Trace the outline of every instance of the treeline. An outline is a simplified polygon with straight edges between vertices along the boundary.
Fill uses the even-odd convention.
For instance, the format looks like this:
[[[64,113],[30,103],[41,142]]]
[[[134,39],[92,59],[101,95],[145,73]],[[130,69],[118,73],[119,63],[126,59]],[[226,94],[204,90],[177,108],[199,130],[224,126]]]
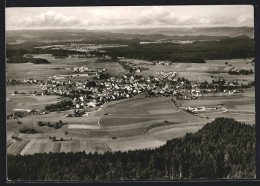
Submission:
[[[225,89],[228,90],[233,90],[239,88],[241,86],[237,81],[233,81],[231,84],[227,82],[223,79],[219,79],[217,80],[213,80],[210,82],[205,81],[200,83],[199,88],[205,89],[209,88],[207,89],[216,89],[217,91],[221,91],[221,92],[225,90]]]
[[[5,62],[10,63],[26,63],[28,62],[36,64],[49,64],[50,62],[48,60],[40,58],[33,58],[17,57],[12,57],[10,58]]]
[[[242,69],[238,71],[231,70],[233,71],[228,71],[228,74],[233,75],[247,75],[254,74],[253,70],[252,69],[248,70],[244,69]]]
[[[160,180],[183,179],[205,179],[228,178],[254,178],[256,173],[256,164],[255,166],[256,150],[255,125],[247,125],[228,118],[218,118],[212,122],[205,125],[202,129],[195,133],[188,133],[183,137],[170,140],[162,147],[151,150],[139,150],[124,152],[107,152],[103,154],[86,154],[85,152],[69,153],[58,153],[26,155],[8,155],[7,158],[8,179],[13,180]]]
[[[233,39],[228,39],[217,41],[196,41],[191,44],[163,43],[151,44],[134,44],[124,47],[104,48],[105,53],[93,52],[93,54],[98,55],[108,55],[112,57],[122,57],[138,59],[152,61],[160,60],[164,61],[179,62],[187,62],[202,63],[206,60],[219,59],[250,58],[254,56],[254,43],[252,39],[246,38],[235,38]]]
[[[74,103],[70,100],[64,100],[55,104],[47,105],[45,106],[45,110],[48,111],[52,112],[55,111],[59,111],[70,110],[72,108],[73,104]]]
[[[20,133],[30,134],[34,134],[39,132],[35,130],[36,129],[30,128],[25,127],[19,130]]]
[[[46,49],[40,48],[33,48],[27,51],[29,52],[27,53],[32,54],[52,54],[52,56],[61,57],[67,57],[68,55],[75,54],[86,54],[86,52],[76,51],[72,50],[60,49],[55,49],[55,50],[51,48],[44,48]]]
[[[56,129],[58,129],[62,127],[62,126],[66,124],[64,123],[60,120],[58,121],[60,122],[54,122],[56,123],[52,124],[49,122],[43,123],[45,122],[40,121],[36,124],[38,124],[38,126],[43,127],[43,126],[52,127]]]
[[[21,58],[26,54],[52,54],[52,56],[59,57],[67,57],[68,55],[75,54],[87,54],[84,52],[71,50],[59,49],[45,48],[46,49],[40,48],[27,48],[29,49],[17,48],[12,49],[8,48],[10,49],[6,49],[6,58]],[[26,57],[25,59],[27,59]]]

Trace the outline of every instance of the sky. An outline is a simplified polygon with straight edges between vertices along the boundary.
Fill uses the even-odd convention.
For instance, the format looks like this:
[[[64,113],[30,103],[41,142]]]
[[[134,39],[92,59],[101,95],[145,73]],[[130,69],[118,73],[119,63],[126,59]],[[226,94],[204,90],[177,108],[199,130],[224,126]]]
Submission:
[[[174,27],[178,28],[203,27],[225,27],[223,26],[234,27],[247,26],[254,27],[254,7],[250,5],[200,5],[195,6],[135,6],[87,7],[36,7],[14,8],[6,8],[6,30],[35,29],[98,29],[108,29],[131,28],[153,28]]]

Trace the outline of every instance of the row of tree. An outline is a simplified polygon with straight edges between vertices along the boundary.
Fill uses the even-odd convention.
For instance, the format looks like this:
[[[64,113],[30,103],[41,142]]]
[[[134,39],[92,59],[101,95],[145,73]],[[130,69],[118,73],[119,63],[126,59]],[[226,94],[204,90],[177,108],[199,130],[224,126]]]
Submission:
[[[6,53],[6,57],[9,58],[21,58],[26,54],[52,54],[52,56],[62,56],[67,57],[68,55],[75,54],[86,54],[86,52],[77,51],[73,50],[58,49],[46,48],[30,48],[26,49],[20,48],[10,49],[12,48],[7,48]]]
[[[36,64],[49,64],[50,62],[48,60],[39,58],[33,58],[17,57],[12,57],[10,58],[5,62],[10,63],[26,63],[28,62]]]
[[[248,70],[244,69],[242,69],[238,71],[231,70],[233,71],[228,71],[228,74],[233,75],[247,75],[254,74],[253,70],[252,69]]]
[[[30,155],[8,155],[7,158],[8,179],[13,180],[160,180],[183,179],[205,179],[228,178],[254,178],[256,173],[256,164],[255,166],[256,153],[255,125],[247,125],[228,118],[218,118],[212,122],[205,125],[202,129],[195,133],[188,133],[183,137],[170,140],[162,147],[150,150],[139,150],[124,152],[107,152],[103,154],[92,153],[88,154],[84,152],[71,153],[45,153]]]
[[[45,108],[46,111],[51,111],[49,112],[58,111],[62,111],[71,109],[72,105],[73,107],[73,102],[70,100],[64,100],[55,104],[46,105]]]
[[[54,122],[56,123],[52,124],[49,122],[45,123],[41,121],[40,120],[37,124],[39,125],[37,126],[44,127],[42,126],[52,127],[56,129],[57,129],[61,128],[64,124],[65,125],[65,123],[63,123],[60,119],[59,122]]]

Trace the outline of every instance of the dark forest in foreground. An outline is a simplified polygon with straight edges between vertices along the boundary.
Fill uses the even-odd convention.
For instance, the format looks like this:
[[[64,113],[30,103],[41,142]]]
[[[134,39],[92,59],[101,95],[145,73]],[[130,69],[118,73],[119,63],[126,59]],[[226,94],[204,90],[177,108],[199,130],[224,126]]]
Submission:
[[[254,178],[256,173],[255,156],[256,147],[255,138],[255,125],[247,125],[228,118],[218,118],[212,122],[205,125],[202,129],[195,133],[188,133],[183,137],[170,140],[162,147],[152,150],[140,150],[124,152],[108,152],[104,154],[85,154],[84,152],[72,153],[58,153],[26,155],[25,156],[17,155],[7,155],[8,167],[8,179],[13,180],[159,180],[182,179],[200,179],[205,178],[209,179],[224,178]]]

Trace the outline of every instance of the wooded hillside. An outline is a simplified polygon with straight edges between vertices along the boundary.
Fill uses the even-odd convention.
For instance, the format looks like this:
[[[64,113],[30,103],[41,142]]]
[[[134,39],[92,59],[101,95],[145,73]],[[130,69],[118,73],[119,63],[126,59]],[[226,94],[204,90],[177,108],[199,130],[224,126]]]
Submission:
[[[125,152],[108,152],[104,154],[85,154],[84,152],[72,153],[58,153],[26,155],[25,156],[17,155],[8,155],[7,159],[8,171],[8,179],[13,180],[159,180],[182,179],[194,179],[239,178],[254,178],[256,173],[255,156],[256,150],[255,129],[255,125],[247,125],[228,118],[218,118],[212,122],[205,125],[202,129],[195,133],[187,133],[184,137],[170,140],[162,147],[152,150],[140,150]]]

